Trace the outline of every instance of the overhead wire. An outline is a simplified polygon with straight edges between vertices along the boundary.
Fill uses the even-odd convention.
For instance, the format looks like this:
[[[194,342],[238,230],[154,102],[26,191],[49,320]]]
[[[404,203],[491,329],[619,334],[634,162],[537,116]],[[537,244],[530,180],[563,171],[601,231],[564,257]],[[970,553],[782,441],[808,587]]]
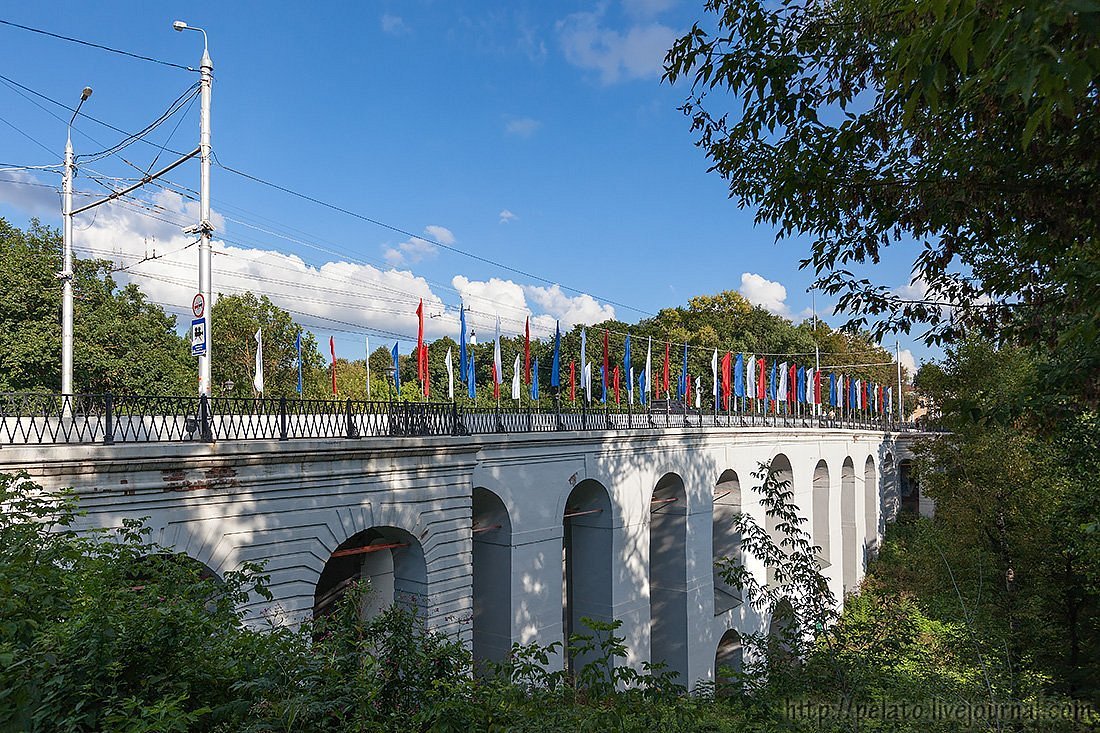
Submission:
[[[76,44],[94,48],[131,58],[191,72],[197,72],[195,68],[156,58],[135,53],[89,41],[59,34],[6,20],[0,19],[0,24]]]

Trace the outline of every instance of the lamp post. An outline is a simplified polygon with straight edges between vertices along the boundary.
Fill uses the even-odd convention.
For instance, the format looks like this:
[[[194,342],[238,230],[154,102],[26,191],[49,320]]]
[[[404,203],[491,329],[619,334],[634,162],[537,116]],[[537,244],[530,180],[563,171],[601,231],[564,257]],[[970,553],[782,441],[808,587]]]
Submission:
[[[198,229],[200,235],[199,248],[199,291],[203,297],[205,305],[203,313],[207,341],[205,353],[199,356],[199,396],[211,396],[211,369],[212,347],[211,312],[213,306],[211,276],[211,237],[213,230],[210,220],[211,103],[213,64],[208,51],[208,38],[205,30],[178,20],[173,22],[173,29],[179,32],[187,30],[203,33],[204,49],[200,64],[200,217]]]
[[[75,164],[71,139],[71,127],[83,103],[92,95],[91,87],[85,87],[82,91],[80,99],[67,126],[67,139],[65,153],[63,179],[63,255],[62,268],[58,276],[62,283],[61,391],[64,396],[70,396],[73,391],[73,323],[74,317],[73,294],[73,276],[72,181],[75,171]]]

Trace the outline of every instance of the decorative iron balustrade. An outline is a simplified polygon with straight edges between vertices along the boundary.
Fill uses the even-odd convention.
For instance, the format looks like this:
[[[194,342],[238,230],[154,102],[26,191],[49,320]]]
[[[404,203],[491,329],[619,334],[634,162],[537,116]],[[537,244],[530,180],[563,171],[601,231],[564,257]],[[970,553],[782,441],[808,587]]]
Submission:
[[[525,433],[573,431],[619,431],[753,427],[782,428],[835,428],[883,431],[909,431],[917,427],[880,414],[844,414],[832,411],[814,415],[807,409],[793,413],[738,410],[715,413],[669,403],[655,409],[613,407],[465,406],[454,403],[258,398],[0,393],[0,445],[149,443],[156,442],[213,442],[221,440],[280,440]]]

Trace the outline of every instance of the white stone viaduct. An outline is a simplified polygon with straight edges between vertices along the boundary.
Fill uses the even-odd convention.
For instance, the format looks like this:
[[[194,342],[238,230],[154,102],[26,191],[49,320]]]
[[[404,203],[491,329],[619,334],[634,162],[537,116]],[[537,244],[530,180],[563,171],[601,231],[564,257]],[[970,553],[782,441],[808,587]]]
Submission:
[[[24,470],[47,488],[74,487],[91,526],[118,526],[126,518],[145,517],[154,541],[197,560],[219,575],[247,561],[265,562],[275,602],[254,598],[246,609],[249,617],[293,623],[324,609],[351,577],[370,576],[374,588],[364,612],[395,601],[418,605],[432,627],[459,636],[479,658],[501,659],[513,642],[549,644],[580,628],[580,616],[620,620],[633,663],[664,660],[686,686],[714,678],[716,652],[729,653],[738,634],[764,629],[767,622],[715,576],[714,560],[740,551],[731,516],[742,510],[767,525],[751,473],[770,460],[790,482],[838,599],[857,588],[884,527],[898,510],[897,466],[908,455],[913,434],[844,429],[740,427],[619,432],[566,432],[472,436],[96,445],[8,446],[0,450],[0,471]]]

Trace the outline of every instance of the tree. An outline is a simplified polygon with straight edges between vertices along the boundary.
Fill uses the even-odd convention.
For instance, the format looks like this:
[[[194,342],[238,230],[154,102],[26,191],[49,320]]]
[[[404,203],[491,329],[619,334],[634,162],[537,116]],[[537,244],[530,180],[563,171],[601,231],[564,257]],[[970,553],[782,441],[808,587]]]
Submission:
[[[266,296],[256,297],[251,291],[240,295],[219,295],[212,309],[213,355],[212,394],[239,397],[251,397],[255,394],[253,380],[255,375],[256,333],[262,327],[264,380],[264,396],[275,397],[296,395],[298,375],[297,335],[301,332],[303,368],[303,396],[316,398],[329,396],[331,391],[325,362],[319,351],[313,334],[300,328],[286,311],[276,306]],[[232,390],[225,389],[231,381]]]
[[[691,92],[683,108],[713,169],[728,180],[731,197],[756,209],[756,220],[778,226],[779,238],[802,232],[812,238],[812,251],[802,266],[814,268],[820,289],[840,296],[838,309],[850,313],[852,326],[871,325],[873,336],[926,324],[929,342],[951,341],[970,331],[1005,342],[1040,343],[1061,357],[1064,390],[1096,402],[1100,395],[1100,259],[1095,203],[1100,193],[1100,50],[1100,4],[1092,0],[927,2],[923,0],[707,0],[711,32],[698,23],[676,42],[666,58],[666,80],[690,82]],[[887,247],[915,248],[912,283],[923,292],[908,298],[866,278],[852,266],[876,264]]]
[[[74,263],[74,389],[79,393],[183,394],[192,390],[194,366],[183,341],[175,331],[177,320],[147,300],[134,283],[120,289],[111,276],[111,262],[76,259]],[[61,288],[56,275],[61,265],[59,233],[34,221],[25,233],[0,218],[0,279],[5,285],[0,297],[0,391],[60,391],[60,332]]]

